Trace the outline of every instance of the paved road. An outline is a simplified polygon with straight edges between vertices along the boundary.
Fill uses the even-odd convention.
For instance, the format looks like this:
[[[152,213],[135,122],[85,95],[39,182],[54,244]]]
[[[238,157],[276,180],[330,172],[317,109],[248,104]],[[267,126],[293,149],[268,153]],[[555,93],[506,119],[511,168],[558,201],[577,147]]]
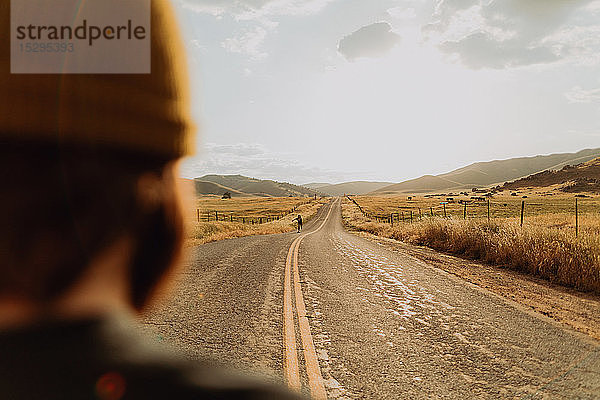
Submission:
[[[286,234],[243,238],[207,244],[193,249],[189,268],[180,276],[175,298],[149,314],[146,322],[159,339],[174,343],[193,358],[212,358],[246,369],[267,371],[276,379],[290,378],[290,354],[297,354],[299,382],[304,392],[320,395],[314,379],[319,380],[328,398],[380,398],[384,399],[415,398],[542,398],[589,399],[600,398],[600,343],[562,327],[545,317],[527,311],[515,304],[428,265],[398,250],[393,251],[345,231],[341,226],[340,203],[338,199],[321,210],[315,219],[307,224],[303,234]],[[295,350],[291,351],[289,318],[283,307],[288,289]],[[306,340],[302,321],[307,322],[312,350]],[[311,368],[311,352],[316,359],[317,371]],[[298,248],[296,265],[293,249]]]

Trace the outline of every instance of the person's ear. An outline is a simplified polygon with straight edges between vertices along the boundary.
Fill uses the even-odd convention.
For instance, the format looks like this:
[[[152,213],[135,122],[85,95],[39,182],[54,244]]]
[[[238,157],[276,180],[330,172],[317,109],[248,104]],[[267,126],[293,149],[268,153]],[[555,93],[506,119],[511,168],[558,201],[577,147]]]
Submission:
[[[138,178],[136,185],[136,204],[143,214],[154,212],[160,205],[164,193],[162,177],[153,172],[147,172]]]
[[[180,259],[182,251],[184,234],[183,199],[177,183],[177,169],[175,164],[169,164],[165,168],[158,181],[151,176],[141,177],[138,186],[148,197],[141,201],[140,207],[146,207],[147,212],[143,214],[142,219],[134,231],[135,248],[131,269],[131,300],[134,307],[140,311],[154,298],[159,291],[170,283],[174,267]]]

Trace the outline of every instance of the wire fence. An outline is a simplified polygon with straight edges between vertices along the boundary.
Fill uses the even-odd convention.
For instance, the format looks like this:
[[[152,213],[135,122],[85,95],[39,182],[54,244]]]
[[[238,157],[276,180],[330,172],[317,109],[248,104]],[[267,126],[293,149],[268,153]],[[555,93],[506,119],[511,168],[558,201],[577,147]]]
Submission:
[[[531,217],[552,214],[570,214],[573,219],[576,237],[579,233],[580,223],[580,216],[584,213],[592,213],[596,204],[582,204],[583,198],[579,197],[554,203],[537,201],[526,196],[519,201],[494,201],[488,197],[472,197],[468,199],[455,200],[454,198],[447,198],[434,204],[431,199],[428,203],[411,200],[397,204],[386,204],[386,211],[394,208],[398,211],[385,212],[376,212],[358,203],[353,197],[345,196],[350,201],[356,205],[363,216],[380,223],[411,223],[428,218],[440,217],[450,219],[481,219],[489,222],[493,219],[502,218],[517,218],[522,227],[527,217]]]
[[[219,221],[224,222],[234,222],[255,225],[276,221],[281,219],[290,214],[296,213],[299,207],[309,204],[317,199],[312,199],[309,201],[303,202],[288,209],[269,212],[268,214],[258,215],[247,215],[235,214],[240,212],[238,211],[229,211],[207,210],[196,209],[196,222],[215,222]]]

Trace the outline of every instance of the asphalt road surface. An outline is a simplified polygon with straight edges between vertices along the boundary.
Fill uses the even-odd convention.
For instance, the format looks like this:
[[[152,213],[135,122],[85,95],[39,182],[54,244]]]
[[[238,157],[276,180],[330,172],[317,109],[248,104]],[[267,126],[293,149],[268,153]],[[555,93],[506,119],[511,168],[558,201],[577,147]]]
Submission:
[[[298,233],[248,237],[211,243],[193,248],[188,267],[179,277],[174,298],[148,313],[145,322],[158,339],[174,344],[192,358],[210,359],[247,370],[262,371],[316,398],[345,399],[514,398],[537,399],[600,399],[600,344],[586,336],[570,330],[545,317],[433,267],[400,251],[394,251],[345,231],[341,223],[340,199],[335,199]]]

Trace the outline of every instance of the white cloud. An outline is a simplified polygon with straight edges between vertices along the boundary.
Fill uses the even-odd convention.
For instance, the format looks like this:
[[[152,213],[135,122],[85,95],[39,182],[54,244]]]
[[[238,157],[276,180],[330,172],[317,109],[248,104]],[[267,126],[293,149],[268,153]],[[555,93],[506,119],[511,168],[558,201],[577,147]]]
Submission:
[[[479,3],[475,0],[456,0],[452,1],[438,0],[435,2],[434,13],[432,17],[432,22],[425,26],[425,30],[431,30],[443,32],[449,28],[453,22],[454,16],[477,5]]]
[[[207,143],[204,147],[204,152],[197,156],[185,159],[182,166],[182,176],[189,178],[199,177],[208,174],[237,174],[264,179],[273,179],[281,181],[287,181],[299,184],[314,181],[339,181],[352,176],[352,172],[341,172],[303,165],[285,156],[271,153],[264,145],[248,143],[241,143],[230,145],[224,145],[212,143]]]
[[[415,19],[417,16],[415,8],[410,7],[398,6],[399,7],[394,7],[389,9],[386,11],[391,17],[402,20],[408,20]]]
[[[178,1],[182,8],[192,11],[199,14],[207,14],[215,16],[222,16],[227,10],[227,5],[219,1],[205,1],[183,0],[178,0]]]
[[[551,35],[545,38],[542,42],[558,48],[562,48],[565,57],[574,64],[591,66],[600,64],[600,25],[579,26],[573,25],[569,25],[563,27]]]
[[[329,4],[337,0],[238,0],[234,1],[222,0],[177,0],[183,8],[199,14],[205,14],[212,15],[220,19],[227,15],[231,16],[236,21],[244,21],[256,25],[239,36],[226,39],[221,43],[222,47],[229,52],[247,55],[254,60],[260,60],[268,57],[268,52],[264,51],[262,46],[268,34],[278,26],[277,17],[286,16],[304,16],[318,13]]]
[[[260,156],[268,153],[265,147],[259,144],[239,143],[231,145],[223,145],[212,143],[207,143],[205,146],[205,151],[210,154],[222,154],[227,155],[244,157],[251,156]]]
[[[600,0],[594,0],[596,1],[592,1],[589,5],[585,7],[586,11],[596,14],[600,13]]]
[[[229,38],[224,40],[221,45],[226,50],[233,53],[245,54],[256,60],[265,59],[269,54],[262,50],[262,46],[267,35],[267,30],[260,26],[257,26],[238,37]]]
[[[441,44],[439,48],[448,53],[454,53],[459,54],[464,64],[473,69],[488,68],[503,69],[503,68],[552,62],[560,59],[559,55],[554,52],[552,48],[534,45],[528,46],[524,46],[516,41],[512,40],[497,41],[492,35],[482,32],[478,32],[469,35],[462,39],[457,41],[448,41]]]
[[[337,0],[239,0],[235,1],[223,0],[180,0],[185,7],[196,12],[216,15],[231,14],[237,19],[242,20],[255,19],[274,16],[289,15],[311,15],[319,12],[330,3]]]
[[[240,19],[248,19],[267,18],[275,16],[290,15],[300,16],[311,15],[318,13],[330,3],[337,0],[273,0],[269,1],[266,1],[261,7],[253,8],[242,13],[237,17]]]
[[[569,91],[565,93],[565,96],[570,103],[589,103],[600,102],[600,88],[590,89],[584,89],[578,86],[575,86]]]
[[[393,32],[390,24],[386,22],[379,22],[364,26],[341,39],[338,45],[338,51],[347,59],[351,61],[363,57],[379,57],[384,55],[400,42],[400,36]]]
[[[436,36],[441,50],[447,53],[457,55],[464,64],[472,68],[504,68],[554,62],[581,54],[572,43],[560,39],[555,33],[564,28],[571,16],[580,9],[585,9],[596,3],[589,0],[573,0],[569,1],[559,0],[438,0],[432,22],[424,26],[424,32]]]
[[[197,39],[193,39],[189,41],[189,44],[194,48],[202,52],[206,52],[208,47],[204,44],[200,42],[201,41]]]

